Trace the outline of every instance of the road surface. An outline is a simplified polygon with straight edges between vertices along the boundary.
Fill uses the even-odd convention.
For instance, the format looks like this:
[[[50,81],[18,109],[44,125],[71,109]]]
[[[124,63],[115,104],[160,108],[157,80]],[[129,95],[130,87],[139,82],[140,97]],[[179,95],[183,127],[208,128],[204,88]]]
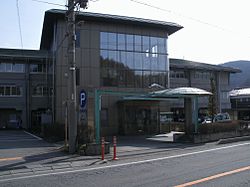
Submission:
[[[239,142],[237,143],[214,146],[210,148],[206,148],[197,150],[186,150],[181,153],[177,153],[170,156],[156,155],[152,158],[126,162],[117,161],[100,164],[99,166],[79,168],[67,171],[62,169],[52,173],[40,173],[33,175],[21,175],[13,176],[10,178],[0,178],[0,186],[37,186],[77,186],[92,187],[100,186],[104,187],[119,186],[165,186],[235,186],[250,186],[250,142]]]

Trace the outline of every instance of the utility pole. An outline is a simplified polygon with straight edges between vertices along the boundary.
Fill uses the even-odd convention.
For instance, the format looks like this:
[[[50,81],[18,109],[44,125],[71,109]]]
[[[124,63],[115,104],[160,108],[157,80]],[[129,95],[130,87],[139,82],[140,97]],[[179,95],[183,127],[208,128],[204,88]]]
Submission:
[[[77,126],[77,112],[76,91],[76,71],[75,50],[76,37],[75,30],[75,13],[74,8],[75,10],[76,5],[81,8],[86,8],[88,0],[68,0],[68,10],[66,14],[67,15],[68,37],[68,87],[67,85],[68,93],[68,102],[67,104],[68,108],[68,112],[69,142],[69,153],[72,154],[76,152],[76,148]]]

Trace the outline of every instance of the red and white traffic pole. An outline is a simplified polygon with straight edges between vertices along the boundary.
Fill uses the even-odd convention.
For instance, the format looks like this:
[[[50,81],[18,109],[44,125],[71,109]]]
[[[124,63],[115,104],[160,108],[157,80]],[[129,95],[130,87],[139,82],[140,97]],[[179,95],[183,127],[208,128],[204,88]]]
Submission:
[[[116,136],[113,136],[113,160],[117,160],[118,158],[116,156],[116,151],[117,141]]]
[[[105,148],[105,141],[103,136],[101,139],[101,157],[102,155],[101,159],[104,160]]]

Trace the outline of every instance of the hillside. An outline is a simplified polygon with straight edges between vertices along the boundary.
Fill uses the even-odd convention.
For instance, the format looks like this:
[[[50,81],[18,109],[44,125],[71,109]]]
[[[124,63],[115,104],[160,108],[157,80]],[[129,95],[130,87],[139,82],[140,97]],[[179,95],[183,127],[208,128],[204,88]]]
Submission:
[[[228,62],[220,65],[224,66],[236,68],[241,70],[242,72],[243,73],[239,73],[231,74],[230,79],[230,85],[231,89],[237,88],[250,87],[250,61],[246,61],[240,60],[241,61],[236,61]]]

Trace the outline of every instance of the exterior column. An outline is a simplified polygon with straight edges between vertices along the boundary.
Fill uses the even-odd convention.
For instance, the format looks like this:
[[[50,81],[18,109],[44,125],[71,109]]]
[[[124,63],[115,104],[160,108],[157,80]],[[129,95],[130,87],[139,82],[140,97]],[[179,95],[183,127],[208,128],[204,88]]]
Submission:
[[[184,102],[185,116],[185,128],[186,134],[190,134],[197,133],[198,131],[198,97],[195,97],[191,98],[184,98]]]
[[[188,135],[193,133],[194,132],[192,122],[194,121],[192,120],[193,116],[192,112],[193,110],[193,106],[192,99],[190,98],[184,98],[184,102],[185,118],[185,130],[187,135],[188,133]]]

